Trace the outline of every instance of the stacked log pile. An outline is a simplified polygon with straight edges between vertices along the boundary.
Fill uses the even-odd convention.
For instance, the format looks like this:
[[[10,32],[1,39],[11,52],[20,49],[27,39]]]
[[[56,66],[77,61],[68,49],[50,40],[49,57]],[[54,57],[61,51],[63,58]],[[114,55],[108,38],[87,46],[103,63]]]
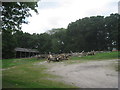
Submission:
[[[47,58],[48,62],[53,61],[59,61],[57,62],[64,60],[68,60],[70,55],[64,54],[59,54],[51,55],[52,54],[48,55],[48,60]]]
[[[38,59],[47,59],[48,62],[55,61],[59,62],[60,61],[65,60],[69,60],[69,57],[72,56],[82,57],[85,56],[94,55],[98,53],[103,53],[108,52],[110,51],[93,51],[95,50],[88,52],[81,51],[83,52],[68,53],[58,54],[44,54],[36,55],[35,57]]]

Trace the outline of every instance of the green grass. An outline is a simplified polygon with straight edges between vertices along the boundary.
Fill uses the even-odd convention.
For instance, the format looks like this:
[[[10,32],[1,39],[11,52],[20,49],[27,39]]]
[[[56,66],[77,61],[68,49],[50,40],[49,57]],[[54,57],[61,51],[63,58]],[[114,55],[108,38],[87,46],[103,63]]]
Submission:
[[[75,56],[69,57],[71,58],[67,61],[63,61],[67,64],[73,64],[86,62],[91,61],[105,60],[116,59],[118,59],[119,56],[120,58],[119,54],[120,56],[120,52],[110,52],[106,53],[100,53],[90,56],[85,56],[81,57]]]
[[[76,57],[71,57],[70,60],[102,60],[113,59],[117,59],[118,57],[119,54],[120,56],[120,52],[109,52],[105,53],[99,53],[95,55],[90,56]]]
[[[3,88],[75,88],[75,86],[68,85],[63,83],[64,82],[59,82],[52,79],[60,78],[60,77],[53,75],[50,74],[44,71],[48,68],[44,65],[38,65],[34,64],[37,63],[41,61],[42,60],[37,60],[34,58],[31,59],[12,59],[4,60],[3,62],[4,68],[7,70],[3,70],[2,74],[4,75],[2,75],[3,81],[2,79],[3,83],[2,81]],[[10,68],[11,69],[6,69],[6,68]],[[15,68],[12,68],[13,67]]]
[[[54,79],[60,78],[60,77],[53,75],[50,74],[44,71],[49,67],[47,67],[44,65],[35,65],[33,64],[38,63],[45,60],[38,60],[34,58],[30,58],[28,59],[8,59],[2,60],[3,68],[7,70],[3,70],[2,75],[3,73],[3,81],[2,85],[3,83],[3,88],[76,88],[76,86],[74,86],[68,85],[62,82],[55,81]],[[93,56],[76,57],[71,57],[70,60],[66,60],[62,61],[65,62],[67,64],[79,63],[88,61],[97,60],[102,60],[117,59],[118,57],[118,52],[111,52],[109,53],[100,53]],[[6,69],[9,68],[11,69]],[[118,68],[117,66],[116,68]],[[15,68],[12,68],[13,67]]]
[[[30,63],[44,61],[42,60],[38,60],[35,58],[24,58],[20,59],[3,59],[2,62],[2,68],[6,68],[14,66],[23,65],[21,64],[26,64]]]

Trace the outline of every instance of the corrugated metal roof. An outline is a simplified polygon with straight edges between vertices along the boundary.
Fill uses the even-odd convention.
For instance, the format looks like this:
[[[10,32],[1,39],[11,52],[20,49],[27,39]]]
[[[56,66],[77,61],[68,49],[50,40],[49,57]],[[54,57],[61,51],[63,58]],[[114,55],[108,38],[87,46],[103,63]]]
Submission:
[[[33,52],[38,53],[40,52],[36,49],[32,49],[22,48],[15,48],[15,51],[28,52]]]

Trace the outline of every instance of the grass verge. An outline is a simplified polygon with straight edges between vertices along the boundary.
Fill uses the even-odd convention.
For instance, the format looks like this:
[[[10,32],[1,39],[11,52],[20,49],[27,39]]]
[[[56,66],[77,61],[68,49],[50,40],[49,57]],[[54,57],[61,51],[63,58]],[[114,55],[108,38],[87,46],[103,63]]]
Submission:
[[[6,68],[20,65],[25,64],[37,62],[43,61],[45,60],[39,60],[35,58],[23,58],[19,59],[3,59],[2,62],[2,68]]]
[[[96,61],[105,60],[118,59],[120,56],[120,52],[115,51],[115,52],[99,53],[91,56],[85,56],[81,57],[75,56],[70,57],[70,59],[66,61],[63,61],[67,64],[73,64],[86,62],[91,61]]]
[[[48,73],[44,71],[48,68],[46,66],[41,64],[39,65],[35,64],[41,61],[39,61],[34,59],[9,59],[11,60],[7,60],[3,61],[3,62],[4,67],[6,70],[3,70],[2,80],[3,82],[2,84],[3,88],[75,88],[75,86],[73,86],[60,82],[52,80],[52,78],[54,79],[59,77],[55,76]],[[7,69],[6,68],[10,67],[9,68],[11,69]],[[14,68],[10,68],[12,67],[14,67]]]
[[[100,53],[90,56],[76,57],[71,57],[70,60],[103,60],[114,59],[118,59],[118,58],[120,54],[120,52],[109,52],[105,53]]]

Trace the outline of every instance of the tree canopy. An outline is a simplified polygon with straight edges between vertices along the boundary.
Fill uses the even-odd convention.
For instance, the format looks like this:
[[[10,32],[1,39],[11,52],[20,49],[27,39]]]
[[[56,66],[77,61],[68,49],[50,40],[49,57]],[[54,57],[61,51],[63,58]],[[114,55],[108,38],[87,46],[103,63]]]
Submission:
[[[24,42],[25,46],[24,47],[34,48],[36,47],[40,52],[41,53],[50,53],[48,52],[57,53],[61,53],[66,52],[66,53],[71,51],[74,52],[80,52],[84,50],[85,51],[98,50],[96,51],[105,50],[111,50],[114,48],[118,49],[118,36],[120,35],[119,31],[118,24],[120,24],[120,15],[118,14],[111,14],[111,15],[106,17],[102,16],[96,16],[86,17],[78,20],[69,24],[67,28],[68,29],[60,28],[50,30],[45,33],[39,34],[32,34],[32,35],[21,32],[24,35],[19,35],[20,37],[20,39],[24,38],[24,40],[28,42],[25,43]],[[22,47],[23,40],[19,41],[21,40],[17,40],[19,44]],[[14,35],[16,39],[18,38],[14,33]],[[16,35],[18,33],[17,31]],[[29,40],[28,38],[29,36]],[[28,43],[28,46],[27,44]]]
[[[89,51],[93,50],[97,51],[101,51],[111,50],[114,48],[120,50],[118,41],[120,38],[117,36],[120,36],[120,27],[119,29],[120,23],[120,15],[116,13],[117,14],[110,14],[110,16],[105,16],[107,17],[101,16],[95,16],[87,17],[77,20],[74,22],[69,23],[68,27],[66,29],[62,28],[58,28],[50,30],[44,33],[38,34],[35,33],[31,34],[24,32],[20,30],[21,26],[22,23],[26,23],[25,17],[27,17],[31,16],[29,12],[30,10],[31,9],[37,12],[35,8],[37,5],[37,3],[11,3],[9,7],[8,3],[3,3],[3,16],[2,18],[4,23],[3,24],[3,30],[2,34],[3,36],[3,58],[13,58],[14,56],[14,48],[16,47],[29,48],[34,49],[38,49],[41,54],[50,53],[48,52],[55,53],[65,53],[74,52]]]
[[[27,17],[31,16],[30,11],[30,10],[34,10],[37,14],[38,13],[36,8],[34,7],[37,7],[37,2],[2,2],[2,22],[3,20],[2,25],[2,57],[5,58],[10,58],[14,56],[14,48],[16,47],[16,43],[15,39],[13,35],[13,33],[18,32],[18,30],[21,30],[21,27],[22,23],[27,23],[26,18]]]
[[[21,24],[23,23],[27,23],[28,22],[24,19],[27,17],[31,16],[30,11],[30,10],[34,10],[37,14],[38,13],[36,8],[34,8],[38,6],[37,3],[38,2],[3,2],[2,5],[2,22],[3,20],[2,30],[10,30],[14,31],[22,29],[21,28]]]

